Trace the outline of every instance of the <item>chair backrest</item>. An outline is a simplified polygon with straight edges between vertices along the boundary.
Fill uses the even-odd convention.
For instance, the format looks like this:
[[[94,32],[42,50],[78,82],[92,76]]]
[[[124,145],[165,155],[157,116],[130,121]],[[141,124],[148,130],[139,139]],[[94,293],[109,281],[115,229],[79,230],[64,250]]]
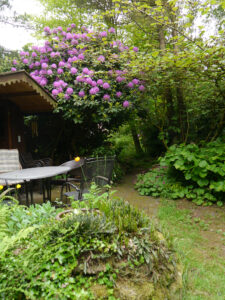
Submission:
[[[84,160],[84,164],[81,168],[82,172],[81,189],[84,189],[87,184],[88,186],[91,182],[95,182],[98,186],[103,186],[110,183],[112,176],[115,161],[115,157],[103,157],[99,158],[88,158]]]
[[[0,149],[0,173],[3,173],[18,170],[22,168],[19,159],[19,153],[17,149]]]

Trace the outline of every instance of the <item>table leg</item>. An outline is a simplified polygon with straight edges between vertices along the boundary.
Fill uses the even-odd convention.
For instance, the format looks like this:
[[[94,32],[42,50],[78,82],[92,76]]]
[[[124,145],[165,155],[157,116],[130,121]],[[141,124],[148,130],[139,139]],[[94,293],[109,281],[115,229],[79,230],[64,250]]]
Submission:
[[[43,197],[43,203],[47,202],[46,201],[45,190],[45,182],[43,178],[41,181],[41,182]]]
[[[25,183],[25,187],[26,201],[26,205],[29,206],[29,198],[28,185],[27,181],[23,182]]]
[[[33,181],[30,181],[30,192],[31,204],[34,204],[33,199]]]

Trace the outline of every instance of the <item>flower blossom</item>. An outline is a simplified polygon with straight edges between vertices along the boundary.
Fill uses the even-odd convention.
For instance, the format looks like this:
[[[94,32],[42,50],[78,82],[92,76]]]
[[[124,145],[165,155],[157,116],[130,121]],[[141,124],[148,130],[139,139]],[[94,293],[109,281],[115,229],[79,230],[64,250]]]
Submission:
[[[123,107],[126,107],[124,108],[129,107],[130,104],[129,101],[128,102],[127,100],[123,102]]]
[[[102,37],[107,37],[107,31],[102,31],[104,32],[100,32],[99,36]]]
[[[70,70],[70,71],[72,75],[76,74],[78,70],[74,67],[73,66]]]
[[[64,72],[63,69],[59,68],[58,67],[57,72],[58,74],[62,74]]]
[[[105,57],[102,55],[100,55],[97,59],[98,61],[103,63],[105,61]]]
[[[106,94],[103,96],[104,101],[105,100],[110,100],[110,95]]]
[[[85,67],[85,69],[84,67],[82,71],[83,73],[84,74],[89,74],[89,69]]]
[[[126,85],[130,88],[133,88],[134,86],[133,82],[130,82]]]
[[[139,88],[140,91],[144,91],[145,89],[146,88],[142,85],[140,85]]]
[[[53,89],[52,91],[52,95],[55,96],[56,96],[60,93],[59,92],[57,89]]]
[[[116,94],[116,95],[118,98],[122,96],[122,92],[118,91]]]
[[[70,87],[68,87],[66,91],[66,94],[71,95],[73,93],[73,89]]]
[[[116,34],[114,33],[116,32],[115,28],[111,27],[108,31],[110,33]]]
[[[92,79],[89,77],[86,78],[86,83],[90,85],[92,85]]]
[[[103,86],[103,81],[104,80],[101,79],[97,80],[97,85],[101,86],[102,84]]]
[[[61,61],[60,61],[58,65],[60,67],[64,67],[65,66],[65,62]]]
[[[85,92],[82,90],[78,93],[79,97],[84,97],[85,96]]]
[[[42,69],[47,69],[48,68],[48,64],[46,63],[42,63],[41,65]]]
[[[118,76],[116,79],[117,82],[119,83],[125,80],[125,78],[124,77]]]
[[[133,84],[137,85],[138,83],[139,85],[139,80],[138,79],[134,79],[132,80]]]
[[[18,70],[14,67],[12,67],[11,70],[13,72],[17,71]]]
[[[137,47],[133,47],[133,51],[136,52],[140,51],[139,50],[139,48]]]
[[[99,88],[97,86],[92,88],[91,88],[89,92],[91,94],[89,95],[94,95],[98,93],[99,92]]]
[[[109,89],[110,87],[109,82],[108,84],[107,82],[103,84],[103,88],[105,89]]]

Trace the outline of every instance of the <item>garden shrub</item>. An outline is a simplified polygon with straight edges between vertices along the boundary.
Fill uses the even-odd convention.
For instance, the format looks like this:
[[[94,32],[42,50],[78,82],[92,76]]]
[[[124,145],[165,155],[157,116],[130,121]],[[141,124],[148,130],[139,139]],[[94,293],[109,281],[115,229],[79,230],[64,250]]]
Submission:
[[[97,187],[93,186],[90,194],[86,194],[86,200],[81,202],[73,202],[74,213],[70,214],[58,221],[50,218],[48,223],[27,223],[27,227],[5,237],[0,244],[0,298],[5,299],[101,299],[92,289],[97,286],[106,291],[103,297],[112,300],[118,298],[122,299],[116,282],[121,283],[125,280],[135,286],[135,278],[140,275],[147,287],[154,287],[147,292],[152,295],[159,289],[168,294],[171,285],[176,281],[177,271],[176,267],[177,261],[170,242],[161,239],[160,235],[147,216],[123,201],[112,196],[105,193],[101,194]],[[86,207],[86,213],[82,212],[81,207]],[[14,210],[10,206],[12,220]],[[25,211],[30,212],[29,208]]]
[[[222,206],[224,201],[225,191],[225,144],[220,140],[209,143],[203,147],[200,147],[194,144],[184,145],[175,145],[171,146],[163,158],[160,159],[160,168],[151,171],[143,175],[139,175],[136,187],[141,194],[146,195],[159,196],[177,199],[185,197],[190,200],[199,205],[211,205],[216,202],[218,206]]]

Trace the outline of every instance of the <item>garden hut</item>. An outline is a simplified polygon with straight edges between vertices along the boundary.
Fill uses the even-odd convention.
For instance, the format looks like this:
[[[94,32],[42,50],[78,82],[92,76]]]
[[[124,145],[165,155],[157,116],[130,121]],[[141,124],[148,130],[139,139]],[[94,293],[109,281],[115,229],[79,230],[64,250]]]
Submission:
[[[24,136],[24,115],[31,114],[51,112],[56,105],[55,99],[26,72],[27,71],[21,71],[4,73],[0,74],[0,149],[12,149],[16,148],[22,152],[26,151],[26,142]]]

